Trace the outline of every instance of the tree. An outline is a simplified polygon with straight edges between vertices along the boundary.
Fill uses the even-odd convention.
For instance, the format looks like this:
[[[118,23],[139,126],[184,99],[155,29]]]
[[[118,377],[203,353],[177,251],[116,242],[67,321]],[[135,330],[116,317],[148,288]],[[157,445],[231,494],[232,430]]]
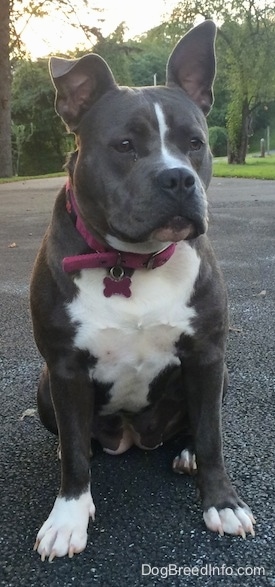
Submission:
[[[252,127],[252,119],[257,109],[262,103],[271,101],[275,99],[275,93],[274,89],[275,79],[274,61],[275,57],[275,0],[222,0],[187,0],[178,5],[172,13],[170,20],[176,22],[180,19],[190,21],[200,14],[205,18],[213,18],[221,23],[218,33],[217,44],[218,66],[218,80],[221,70],[227,96],[229,100],[226,115],[226,123],[229,143],[228,156],[229,163],[244,163],[247,150],[248,140]]]
[[[0,123],[0,177],[7,177],[12,175],[12,155],[11,132],[11,96],[12,68],[15,61],[24,54],[24,50],[17,27],[17,23],[20,17],[24,14],[27,22],[35,16],[40,17],[44,16],[50,10],[52,11],[56,9],[63,11],[64,17],[70,22],[71,26],[81,27],[87,39],[91,37],[95,38],[99,32],[98,27],[90,27],[82,23],[78,17],[76,5],[69,0],[17,0],[16,4],[13,0],[1,0],[0,11]],[[82,0],[82,5],[86,10],[86,14],[90,10],[102,11],[102,9],[96,8],[90,8],[88,0]],[[82,6],[79,1],[77,7]],[[74,15],[74,19],[70,18]]]
[[[14,168],[19,175],[28,175],[59,171],[63,167],[66,151],[74,149],[74,139],[67,134],[60,118],[53,110],[54,98],[54,90],[49,76],[47,59],[40,59],[34,62],[27,60],[21,61],[14,67],[12,91],[12,108],[14,155]],[[18,146],[21,154],[18,162]]]
[[[168,57],[177,42],[190,28],[189,24],[180,20],[173,19],[166,21],[148,31],[129,43],[133,46],[133,52],[131,53],[129,67],[133,86],[140,86],[153,85],[155,76],[158,85],[165,84],[166,74],[166,65]]]
[[[39,59],[35,62],[25,59],[16,63],[13,68],[12,100],[13,158],[13,167],[18,175],[28,175],[58,171],[63,167],[66,153],[74,148],[74,140],[72,136],[67,134],[60,118],[54,111],[53,107],[54,101],[54,90],[49,76],[47,59]],[[112,34],[105,38],[98,33],[98,41],[92,49],[106,59],[112,68],[118,82],[122,84],[131,84],[129,68],[129,54],[133,51],[138,53],[138,48],[133,48],[124,42],[124,26],[120,25]],[[70,52],[67,56],[73,58],[79,57],[88,52],[81,47]]]
[[[245,162],[249,138],[253,133],[253,120],[261,104],[275,100],[274,86],[275,80],[274,62],[275,54],[275,23],[274,19],[269,11],[270,5],[259,4],[253,0],[248,3],[242,3],[235,15],[235,20],[227,18],[221,28],[219,38],[219,50],[222,57],[222,65],[227,73],[227,83],[230,99],[227,110],[226,122],[229,146],[228,151],[228,162],[241,164]]]
[[[2,0],[0,15],[0,77],[1,81],[0,86],[0,177],[8,177],[12,175],[12,163],[11,140],[11,74],[9,52],[9,38],[10,18],[9,14],[10,4],[9,0]]]
[[[147,86],[154,84],[155,75],[157,84],[161,84],[165,83],[165,67],[170,50],[163,38],[161,44],[159,41],[159,26],[158,28],[153,29],[131,43],[136,47],[137,51],[131,54],[129,66],[131,77],[131,85],[136,86]]]
[[[93,51],[105,59],[110,67],[118,84],[125,85],[131,85],[132,83],[130,68],[130,62],[129,55],[134,52],[138,52],[139,49],[134,45],[130,43],[126,43],[124,40],[125,32],[125,23],[122,22],[115,30],[115,31],[106,37],[106,38],[101,35],[97,37],[97,43],[93,46]]]
[[[0,15],[0,77],[1,81],[0,86],[0,177],[8,177],[12,175],[12,152],[11,129],[11,108],[12,62],[11,56],[17,54],[21,53],[20,40],[16,31],[15,24],[19,11],[14,9],[14,0],[1,0]],[[26,11],[35,10],[34,2],[29,2]],[[42,0],[36,4],[43,4]]]
[[[12,133],[12,146],[13,164],[14,174],[19,175],[20,164],[23,151],[23,147],[26,142],[30,139],[33,133],[33,125],[31,122],[29,128],[22,124],[18,125],[12,121],[12,127],[11,125]]]

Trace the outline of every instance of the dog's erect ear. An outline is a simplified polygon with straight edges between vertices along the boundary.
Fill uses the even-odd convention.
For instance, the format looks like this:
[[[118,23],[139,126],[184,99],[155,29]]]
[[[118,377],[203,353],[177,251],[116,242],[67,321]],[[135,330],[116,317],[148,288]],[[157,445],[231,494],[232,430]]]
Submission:
[[[56,98],[55,105],[57,113],[60,115],[71,131],[75,131],[80,121],[82,116],[101,95],[110,89],[117,86],[112,73],[106,62],[99,56],[95,54],[88,54],[81,58],[73,60],[54,57],[50,59],[49,65],[52,81],[56,89]]]
[[[192,29],[181,39],[174,49],[167,63],[167,85],[179,85],[188,95],[203,111],[206,116],[210,110],[213,102],[212,84],[215,76],[215,52],[214,48],[216,33],[216,27],[213,21],[207,19],[203,23]]]

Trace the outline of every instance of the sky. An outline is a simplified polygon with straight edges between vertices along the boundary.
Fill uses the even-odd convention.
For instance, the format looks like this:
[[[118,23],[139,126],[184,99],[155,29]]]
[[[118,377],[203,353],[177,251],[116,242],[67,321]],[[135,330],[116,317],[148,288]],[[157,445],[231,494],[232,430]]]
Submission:
[[[76,12],[75,18],[90,26],[99,26],[104,36],[110,35],[121,22],[125,21],[128,29],[127,38],[132,38],[156,26],[162,21],[163,15],[170,13],[179,0],[92,0],[89,6],[104,8],[102,15],[97,12],[91,10],[83,12],[79,9],[80,3],[74,0],[73,5]],[[64,14],[55,10],[48,17],[38,18],[31,18],[26,26],[24,19],[19,20],[17,24],[17,32],[21,37],[32,59],[36,59],[51,54],[73,50],[76,45],[85,44],[87,49],[87,39],[83,32],[73,30]],[[97,18],[104,18],[105,22],[99,22]]]

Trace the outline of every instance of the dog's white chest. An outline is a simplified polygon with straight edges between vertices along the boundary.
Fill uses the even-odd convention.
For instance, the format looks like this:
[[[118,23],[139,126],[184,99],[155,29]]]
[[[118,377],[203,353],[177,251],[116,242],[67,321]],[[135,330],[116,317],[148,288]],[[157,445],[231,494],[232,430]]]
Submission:
[[[199,270],[200,260],[196,252],[188,243],[179,243],[173,256],[164,266],[153,270],[139,270],[134,273],[131,286],[132,296],[128,299],[116,294],[107,299],[103,294],[103,280],[106,274],[102,269],[90,269],[82,270],[79,277],[74,279],[79,291],[75,298],[67,307],[69,315],[77,328],[74,343],[76,348],[89,351],[97,360],[95,367],[90,372],[90,377],[102,383],[112,384],[109,403],[104,408],[104,414],[112,413],[122,409],[135,412],[146,406],[150,382],[168,365],[179,365],[179,360],[176,354],[175,344],[182,333],[192,335],[194,331],[191,322],[195,315],[195,310],[189,304]]]

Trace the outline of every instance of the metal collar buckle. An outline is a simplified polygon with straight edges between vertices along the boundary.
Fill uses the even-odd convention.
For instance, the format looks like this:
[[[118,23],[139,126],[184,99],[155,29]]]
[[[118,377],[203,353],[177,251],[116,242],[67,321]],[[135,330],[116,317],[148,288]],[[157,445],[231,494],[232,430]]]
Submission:
[[[146,268],[149,270],[154,269],[154,261],[157,256],[162,253],[170,247],[170,244],[169,244],[162,249],[152,254],[146,264]],[[166,263],[164,259],[162,264]]]

